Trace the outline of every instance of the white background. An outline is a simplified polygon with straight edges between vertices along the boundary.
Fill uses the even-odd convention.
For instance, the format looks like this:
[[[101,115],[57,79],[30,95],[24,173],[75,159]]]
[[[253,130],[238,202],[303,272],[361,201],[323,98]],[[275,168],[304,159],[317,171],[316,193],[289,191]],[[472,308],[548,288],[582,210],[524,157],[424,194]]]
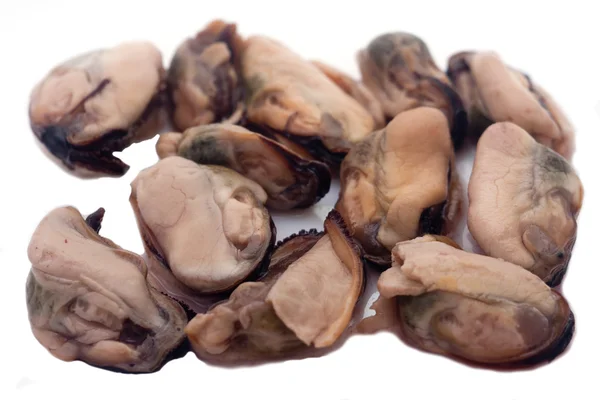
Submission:
[[[0,399],[56,397],[62,398],[160,398],[337,399],[433,398],[502,400],[574,398],[599,399],[597,365],[599,350],[600,264],[598,260],[599,196],[600,73],[598,15],[588,1],[571,1],[555,6],[547,2],[450,2],[398,1],[386,3],[370,0],[351,5],[347,2],[289,2],[163,1],[159,2],[107,1],[2,1],[0,7],[0,183],[0,258],[2,297]],[[156,374],[134,376],[109,372],[77,362],[66,363],[53,358],[31,335],[25,305],[25,279],[29,269],[26,248],[32,231],[47,212],[60,205],[74,205],[86,215],[101,206],[107,210],[101,233],[129,250],[143,252],[129,200],[130,182],[141,169],[155,163],[154,140],[128,148],[121,157],[132,169],[121,179],[108,178],[86,181],[67,175],[42,155],[29,129],[27,111],[29,91],[53,65],[79,53],[129,40],[151,40],[162,50],[166,66],[179,42],[196,32],[215,17],[238,23],[240,33],[273,35],[306,58],[320,59],[358,77],[355,53],[377,35],[389,31],[404,30],[421,36],[428,44],[439,66],[444,69],[448,56],[457,51],[471,49],[495,49],[510,64],[528,72],[559,101],[577,129],[577,150],[574,163],[585,186],[584,205],[579,218],[579,235],[563,290],[576,316],[576,335],[568,352],[554,362],[531,371],[503,373],[473,368],[409,348],[389,333],[350,339],[341,349],[325,357],[248,368],[226,369],[207,366],[190,352],[185,358],[173,361]],[[320,227],[322,219],[338,195],[334,191],[314,209],[285,218],[276,216],[280,239],[301,228]]]

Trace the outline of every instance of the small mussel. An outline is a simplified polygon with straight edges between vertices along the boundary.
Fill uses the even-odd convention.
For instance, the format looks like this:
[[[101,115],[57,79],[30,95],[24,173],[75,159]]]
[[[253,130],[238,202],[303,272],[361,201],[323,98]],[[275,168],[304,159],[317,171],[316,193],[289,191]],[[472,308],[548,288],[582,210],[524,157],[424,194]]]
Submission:
[[[201,164],[221,165],[232,169],[261,185],[268,195],[267,207],[276,210],[286,210],[310,207],[321,199],[329,191],[331,180],[331,173],[326,164],[305,158],[273,140],[239,126],[230,124],[210,124],[187,129],[183,134],[171,133],[161,135],[156,146],[159,158],[177,155]]]
[[[30,127],[48,156],[69,173],[82,177],[95,177],[104,176],[121,177],[130,167],[113,155],[134,143],[150,139],[160,131],[167,119],[165,72],[162,63],[162,55],[154,45],[146,42],[127,42],[112,48],[89,52],[71,59],[52,69],[32,91],[29,106]]]
[[[488,126],[495,122],[512,122],[525,130],[539,142],[551,148],[570,161],[575,150],[574,129],[570,122],[559,106],[550,95],[527,75],[505,64],[497,53],[487,51],[483,52],[464,51],[454,54],[449,60],[448,74],[461,97],[468,112],[470,134],[480,136]]]
[[[74,207],[62,207],[52,211],[40,222],[31,239],[28,249],[28,256],[32,265],[26,284],[27,309],[33,333],[37,340],[56,357],[65,361],[81,360],[91,365],[123,372],[151,372],[160,368],[184,341],[184,328],[187,322],[186,314],[178,303],[154,289],[147,283],[147,268],[143,259],[134,253],[124,250],[108,239],[98,235],[105,210],[101,208],[85,219]]]
[[[358,52],[358,60],[364,85],[373,93],[382,106],[385,116],[389,121],[401,112],[421,106],[434,107],[442,111],[447,118],[453,143],[456,149],[461,146],[467,130],[467,116],[460,97],[444,72],[437,67],[427,46],[421,39],[411,34],[403,32],[393,32],[381,35],[373,39],[366,48]]]
[[[235,289],[228,300],[217,305],[205,314],[199,314],[191,320],[185,329],[193,349],[200,359],[215,362],[254,362],[270,360],[310,353],[311,349],[326,349],[334,345],[347,330],[353,316],[355,306],[363,289],[363,264],[360,250],[346,231],[343,221],[336,211],[331,211],[325,221],[325,233],[310,231],[296,235],[280,244],[273,254],[267,273],[256,282],[245,282]]]
[[[459,181],[455,166],[454,155],[447,122],[442,112],[434,108],[420,107],[403,112],[397,116],[382,130],[376,132],[355,146],[348,154],[342,163],[340,177],[340,194],[336,207],[345,220],[351,233],[363,247],[367,259],[377,264],[387,265],[391,262],[390,251],[397,242],[411,239],[424,234],[445,234],[450,231],[460,210],[460,196]]]
[[[375,122],[369,111],[337,85],[313,63],[304,59],[277,41],[261,36],[252,36],[246,40],[241,62],[246,98],[246,115],[248,127],[262,134],[269,135],[277,134],[282,135],[304,146],[317,160],[326,162],[332,166],[337,167],[352,145],[367,136],[374,130]]]
[[[538,277],[519,266],[495,258],[462,251],[456,244],[452,245],[428,235],[397,244],[393,250],[393,266],[382,273],[377,284],[381,297],[379,301],[391,301],[390,309],[394,308],[397,324],[396,331],[408,344],[417,348],[471,363],[493,367],[508,367],[531,366],[550,361],[560,355],[572,340],[575,324],[574,316],[562,295],[549,287]]]
[[[532,272],[552,287],[560,284],[566,272],[577,233],[577,217],[581,208],[584,194],[582,183],[571,165],[559,154],[534,140],[525,130],[510,122],[502,122],[491,125],[479,139],[468,190],[469,201],[468,226],[473,237],[486,254],[517,264]]]
[[[194,126],[216,122],[220,122],[230,117],[242,102],[242,86],[239,74],[239,59],[243,44],[243,39],[237,34],[237,25],[225,23],[221,20],[215,20],[210,23],[194,37],[185,40],[177,49],[169,67],[167,82],[173,106],[172,120],[176,130],[183,131]]]
[[[168,294],[196,312],[205,311],[206,305],[200,299],[198,304],[189,299],[231,290],[254,273],[258,273],[264,264],[268,265],[270,254],[275,242],[275,227],[264,205],[267,195],[258,184],[223,166],[203,166],[181,157],[173,156],[159,161],[154,165],[144,170],[132,181],[130,199],[144,243],[152,276],[162,285],[166,285]]]

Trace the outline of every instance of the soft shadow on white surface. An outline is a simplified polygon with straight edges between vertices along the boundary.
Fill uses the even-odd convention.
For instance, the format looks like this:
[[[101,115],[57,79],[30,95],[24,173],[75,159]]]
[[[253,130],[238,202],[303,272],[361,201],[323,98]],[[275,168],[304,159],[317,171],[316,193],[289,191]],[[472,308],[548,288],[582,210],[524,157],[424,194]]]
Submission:
[[[187,2],[173,0],[160,3],[106,0],[98,4],[69,1],[4,1],[0,7],[0,44],[3,51],[0,75],[4,78],[0,100],[3,151],[0,161],[0,264],[3,274],[1,335],[5,368],[0,381],[0,399],[60,398],[65,399],[178,399],[183,398],[352,400],[397,398],[514,400],[579,398],[584,400],[600,398],[596,382],[599,326],[597,288],[600,279],[595,242],[600,221],[598,163],[600,65],[593,41],[600,37],[597,15],[586,0],[564,3],[509,1],[499,3],[473,2],[368,2],[355,5],[321,1],[293,3],[271,2]],[[132,146],[119,155],[132,168],[123,178],[86,180],[72,178],[42,155],[29,129],[27,114],[28,95],[34,84],[57,63],[80,52],[136,39],[151,40],[162,50],[166,65],[180,41],[194,34],[214,17],[239,23],[240,33],[272,35],[306,58],[322,60],[357,77],[356,52],[378,34],[401,29],[421,36],[428,44],[438,65],[443,69],[449,54],[465,49],[494,49],[510,63],[528,72],[558,100],[577,129],[577,150],[573,163],[585,186],[585,198],[579,221],[579,235],[562,289],[576,316],[576,334],[569,352],[549,365],[531,371],[504,373],[471,368],[450,360],[411,349],[389,333],[350,338],[341,349],[322,358],[285,362],[249,368],[226,369],[205,365],[191,353],[151,375],[125,375],[94,368],[80,362],[65,363],[51,356],[31,335],[25,304],[25,279],[28,272],[27,247],[32,231],[47,212],[61,205],[74,205],[85,215],[103,206],[107,212],[101,233],[131,251],[144,252],[129,201],[130,183],[141,169],[155,163],[154,140]],[[322,228],[323,219],[337,200],[335,187],[315,208],[286,216],[274,214],[279,240],[301,229]],[[458,160],[464,194],[468,183],[469,157]],[[475,250],[463,225],[456,240],[467,249]]]

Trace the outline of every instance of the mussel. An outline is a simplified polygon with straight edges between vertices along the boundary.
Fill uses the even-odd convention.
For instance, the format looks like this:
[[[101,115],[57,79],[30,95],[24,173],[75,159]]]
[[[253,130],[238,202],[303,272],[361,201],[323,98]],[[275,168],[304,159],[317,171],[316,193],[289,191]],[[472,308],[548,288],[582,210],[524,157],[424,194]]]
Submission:
[[[147,266],[141,257],[118,246],[108,239],[99,235],[104,209],[100,208],[85,219],[76,208],[68,206],[55,209],[43,218],[34,232],[28,247],[28,256],[32,266],[26,282],[27,308],[32,331],[37,340],[56,357],[65,361],[80,360],[94,366],[126,372],[152,372],[158,369],[184,341],[184,328],[187,322],[186,314],[179,304],[151,287],[147,280]]]
[[[132,144],[150,139],[161,130],[167,118],[165,72],[160,51],[152,44],[145,42],[127,42],[112,48],[92,51],[73,58],[52,69],[32,91],[29,106],[30,127],[48,156],[69,173],[82,177],[98,177],[102,176],[121,177],[130,167],[112,154],[123,150]]]
[[[219,304],[206,313],[196,315],[184,329],[194,350],[200,359],[217,362],[252,362],[278,359],[308,352],[312,349],[326,349],[335,344],[349,326],[357,300],[363,289],[363,263],[360,249],[346,231],[343,221],[336,211],[332,211],[325,220],[325,232],[310,231],[299,234],[281,243],[274,253],[267,273],[256,282],[244,282],[236,288],[227,301]]]
[[[130,200],[149,260],[150,273],[165,289],[170,296],[182,302],[188,307],[197,312],[205,311],[207,306],[202,300],[203,295],[210,295],[231,290],[254,273],[259,275],[262,267],[267,265],[276,234],[275,227],[264,205],[267,195],[258,184],[225,167],[199,165],[189,160],[175,156],[166,158],[140,172],[132,182]],[[194,297],[201,298],[195,303]]]
[[[492,124],[483,134],[479,140],[468,188],[469,203],[468,216],[468,227],[473,237],[486,254],[500,258],[523,267],[535,274],[551,286],[559,285],[566,271],[576,239],[577,219],[583,200],[583,186],[572,166],[559,154],[534,140],[525,130],[510,122]]]
[[[404,32],[391,32],[377,36],[366,47],[358,53],[358,61],[364,85],[372,92],[381,105],[388,121],[403,111],[423,106],[437,108],[443,112],[447,119],[453,143],[457,149],[462,145],[467,129],[467,116],[461,99],[446,74],[437,67],[427,46],[422,39],[412,34]]]
[[[332,166],[337,167],[352,145],[367,136],[374,130],[375,122],[370,113],[357,101],[341,89],[315,65],[287,48],[281,42],[262,36],[251,36],[246,40],[241,59],[241,67],[245,90],[247,127],[265,135],[282,135],[304,146],[317,160],[326,162]]]
[[[396,322],[390,326],[407,344],[425,351],[446,356],[472,364],[501,368],[527,367],[550,361],[560,355],[571,341],[575,327],[575,320],[567,302],[560,293],[553,290],[535,275],[519,266],[495,258],[463,251],[455,244],[448,244],[449,240],[428,235],[398,244],[393,249],[393,266],[382,273],[377,284],[381,296],[379,301],[388,302],[388,317],[393,316]],[[377,315],[369,318],[376,319]]]
[[[539,142],[551,148],[570,161],[575,150],[574,135],[574,128],[559,106],[550,95],[526,74],[505,64],[498,53],[487,51],[479,52],[465,51],[454,54],[449,60],[448,73],[463,101],[468,113],[470,135],[480,136],[488,126],[496,122],[512,122],[525,130]]]
[[[160,158],[177,155],[201,164],[221,165],[234,170],[261,185],[268,196],[266,204],[268,208],[275,210],[287,210],[310,207],[326,195],[329,190],[331,182],[331,173],[327,165],[318,161],[305,158],[278,142],[239,126],[230,124],[209,124],[187,129],[183,134],[173,132],[161,135],[156,146]]]
[[[460,210],[460,197],[459,182],[455,166],[454,155],[447,122],[442,112],[434,108],[420,107],[400,113],[382,130],[376,132],[354,146],[342,163],[340,177],[340,195],[335,207],[347,223],[350,231],[364,249],[366,258],[376,264],[387,265],[391,262],[390,252],[397,242],[411,239],[427,233],[436,234],[449,233]]]

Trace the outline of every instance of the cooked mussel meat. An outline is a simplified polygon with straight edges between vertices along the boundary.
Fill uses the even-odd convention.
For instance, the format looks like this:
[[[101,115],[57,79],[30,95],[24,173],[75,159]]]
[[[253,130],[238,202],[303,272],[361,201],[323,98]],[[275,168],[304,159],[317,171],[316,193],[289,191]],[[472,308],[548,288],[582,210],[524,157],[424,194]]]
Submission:
[[[272,132],[284,135],[303,145],[319,160],[337,167],[352,145],[368,135],[374,130],[375,124],[373,117],[361,104],[342,90],[315,65],[289,49],[278,41],[262,36],[251,36],[246,40],[241,62],[246,98],[246,116],[253,129],[267,135]]]
[[[263,189],[256,183],[225,167],[199,165],[190,160],[175,156],[168,157],[145,169],[132,181],[130,199],[144,243],[151,271],[155,279],[160,280],[163,275],[173,275],[164,284],[179,282],[185,289],[180,294],[177,287],[169,286],[169,295],[181,301],[194,310],[194,304],[189,304],[190,291],[199,296],[231,290],[266,264],[275,241],[275,227],[264,205],[267,197]]]
[[[199,125],[222,121],[232,116],[235,110],[242,105],[243,97],[241,79],[239,75],[240,55],[243,45],[243,40],[237,32],[236,24],[227,23],[221,20],[214,20],[195,36],[187,39],[178,47],[169,67],[167,83],[173,104],[173,113],[172,118],[175,128],[181,131]]]
[[[429,236],[425,236],[399,243],[393,249],[393,266],[381,274],[377,285],[382,299],[393,301],[397,322],[397,332],[409,344],[420,349],[475,364],[500,367],[529,366],[552,360],[562,353],[571,341],[574,330],[574,316],[562,295],[548,287],[541,279],[521,267],[499,259],[467,252]]]
[[[157,144],[157,151],[160,158],[177,155],[201,164],[221,165],[232,169],[261,185],[268,195],[267,207],[276,210],[286,210],[310,207],[321,199],[329,191],[331,180],[331,173],[326,164],[305,158],[273,140],[239,126],[230,124],[209,124],[188,129],[182,134],[172,133],[161,135]]]
[[[199,314],[190,321],[185,330],[196,354],[202,359],[225,362],[239,362],[271,360],[316,349],[324,349],[334,345],[350,324],[356,303],[363,288],[363,265],[359,248],[347,233],[342,218],[333,210],[325,220],[325,233],[305,232],[285,241],[275,250],[267,273],[256,282],[244,282],[235,289],[228,300],[217,305],[205,314]]]
[[[152,44],[145,42],[127,42],[112,48],[93,51],[77,56],[53,68],[33,90],[30,97],[29,114],[31,128],[48,156],[69,173],[80,177],[123,176],[130,167],[112,154],[123,150],[132,144],[150,139],[158,133],[166,121],[166,109],[165,74],[160,51]]]
[[[465,51],[454,54],[449,60],[448,75],[452,80],[467,109],[471,134],[479,137],[490,124],[497,122],[512,122],[525,130],[539,142],[553,149],[570,161],[575,149],[574,138],[574,128],[559,106],[550,95],[526,74],[505,64],[498,53],[487,51],[478,52]]]
[[[552,286],[560,284],[566,271],[576,239],[578,214],[583,202],[583,186],[573,167],[559,154],[534,140],[525,130],[510,122],[492,124],[479,139],[468,189],[469,202],[468,217],[468,227],[473,237],[485,253],[524,267]]]
[[[427,233],[444,235],[450,231],[460,209],[460,195],[459,184],[447,122],[442,112],[434,108],[420,107],[400,113],[382,130],[376,132],[359,143],[349,152],[342,164],[340,176],[340,194],[336,207],[347,223],[350,231],[364,249],[366,258],[378,264],[386,265],[391,262],[390,251],[400,241],[408,240]]]
[[[445,73],[437,67],[427,46],[421,38],[405,32],[390,32],[376,37],[362,50],[358,54],[358,60],[363,82],[368,89],[373,93],[382,106],[385,116],[389,121],[401,112],[418,107],[424,106],[437,108],[442,111],[447,118],[453,143],[457,149],[463,142],[467,127],[467,116],[462,101]]]
[[[53,210],[43,218],[34,232],[28,247],[28,255],[31,265],[26,286],[27,309],[33,333],[37,340],[56,357],[65,361],[80,360],[95,366],[127,372],[152,372],[160,367],[184,340],[184,330],[187,320],[184,311],[178,303],[154,289],[147,283],[147,266],[141,257],[118,246],[110,240],[99,235],[104,209],[100,208],[85,219],[75,207],[62,207]]]

